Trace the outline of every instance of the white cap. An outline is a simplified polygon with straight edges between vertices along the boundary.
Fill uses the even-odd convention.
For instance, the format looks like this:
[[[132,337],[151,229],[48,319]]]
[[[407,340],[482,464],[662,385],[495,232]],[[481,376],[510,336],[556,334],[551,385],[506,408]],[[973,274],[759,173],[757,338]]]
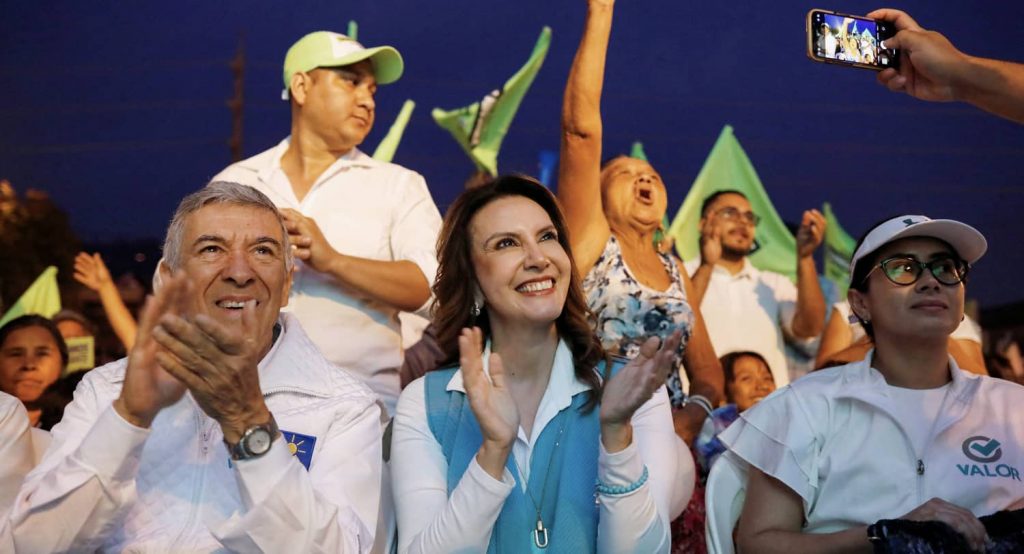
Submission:
[[[984,236],[976,229],[966,224],[953,220],[946,219],[934,220],[922,215],[903,215],[888,220],[871,230],[853,255],[849,266],[851,280],[856,265],[861,259],[889,243],[902,238],[913,237],[927,237],[939,239],[949,244],[963,260],[972,264],[982,257],[987,249],[987,242]]]

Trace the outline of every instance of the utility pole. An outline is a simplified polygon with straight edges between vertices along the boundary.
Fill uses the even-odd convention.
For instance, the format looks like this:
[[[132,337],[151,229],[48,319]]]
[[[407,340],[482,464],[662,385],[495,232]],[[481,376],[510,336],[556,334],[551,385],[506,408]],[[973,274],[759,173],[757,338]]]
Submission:
[[[235,57],[231,61],[230,66],[234,79],[234,96],[226,102],[232,113],[232,133],[228,143],[231,153],[231,163],[242,160],[243,117],[244,97],[245,49],[245,38],[244,31],[239,34],[238,46]]]

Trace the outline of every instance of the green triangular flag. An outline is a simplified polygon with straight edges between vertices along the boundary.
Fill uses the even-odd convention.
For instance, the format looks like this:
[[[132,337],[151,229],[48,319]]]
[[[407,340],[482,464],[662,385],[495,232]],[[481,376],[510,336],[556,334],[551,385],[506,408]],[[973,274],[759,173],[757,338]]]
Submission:
[[[387,133],[375,150],[372,157],[377,160],[385,162],[390,162],[393,158],[415,106],[415,102],[411,100],[406,100],[403,105],[399,114]]]
[[[824,276],[835,284],[840,298],[845,298],[849,282],[849,263],[855,250],[856,240],[845,231],[839,223],[829,203],[825,202],[823,206],[823,213],[826,219],[826,227],[824,241],[825,248],[824,255]]]
[[[347,37],[352,39],[358,41],[358,25],[355,20],[351,20],[348,22],[347,33]]]
[[[642,142],[636,141],[632,145],[631,150],[630,157],[638,159],[645,161],[649,161],[644,149]]]
[[[449,111],[436,108],[430,113],[439,126],[449,131],[479,169],[484,170],[493,175],[497,175],[497,156],[502,142],[521,102],[533,81],[547,54],[551,37],[551,29],[545,25],[526,64],[506,82],[502,89],[490,92],[480,101],[465,107]]]
[[[0,326],[11,320],[24,315],[37,314],[49,318],[56,314],[61,308],[60,295],[56,277],[58,269],[54,266],[48,266],[0,319]]]
[[[762,218],[756,232],[756,243],[759,247],[749,257],[752,264],[759,269],[776,272],[795,279],[796,261],[796,242],[772,204],[752,164],[734,135],[732,127],[727,124],[722,131],[672,223],[668,233],[674,237],[677,251],[684,260],[699,259],[699,234],[700,208],[705,198],[715,191],[728,189],[741,191],[749,200],[754,212]]]

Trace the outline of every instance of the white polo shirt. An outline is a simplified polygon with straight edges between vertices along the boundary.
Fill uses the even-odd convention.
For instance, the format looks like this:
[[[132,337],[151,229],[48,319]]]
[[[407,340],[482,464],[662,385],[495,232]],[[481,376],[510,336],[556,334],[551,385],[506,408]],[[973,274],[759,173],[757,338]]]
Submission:
[[[719,356],[736,351],[753,351],[762,355],[768,362],[777,387],[781,388],[790,382],[790,377],[784,349],[784,336],[792,337],[791,326],[796,309],[797,291],[795,285],[784,275],[756,268],[745,258],[742,270],[733,276],[722,266],[715,266],[700,307],[715,353]],[[685,263],[687,271],[692,276],[700,265],[700,259]]]
[[[416,264],[430,283],[435,279],[437,267],[435,248],[442,219],[422,176],[400,166],[375,160],[357,149],[341,157],[321,175],[300,203],[280,163],[289,143],[287,138],[274,148],[230,166],[214,177],[214,181],[229,181],[252,186],[267,195],[278,207],[294,209],[314,219],[332,247],[342,254],[383,261],[409,260]],[[397,308],[377,301],[355,296],[339,287],[333,279],[298,262],[287,310],[295,314],[305,330],[327,359],[360,376],[382,400],[389,413],[393,413],[400,390],[398,369],[401,365],[403,347]]]

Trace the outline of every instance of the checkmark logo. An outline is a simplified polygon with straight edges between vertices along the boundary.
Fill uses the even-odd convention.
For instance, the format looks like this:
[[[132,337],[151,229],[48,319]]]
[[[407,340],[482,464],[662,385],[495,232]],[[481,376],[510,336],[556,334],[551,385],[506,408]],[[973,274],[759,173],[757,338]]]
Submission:
[[[976,462],[983,463],[995,462],[1002,456],[1001,443],[996,439],[980,435],[969,437],[962,445],[962,449],[965,455],[970,459]]]
[[[977,442],[971,445],[971,449],[977,452],[983,456],[989,456],[1001,445],[996,439],[991,439],[987,444],[983,445]]]

